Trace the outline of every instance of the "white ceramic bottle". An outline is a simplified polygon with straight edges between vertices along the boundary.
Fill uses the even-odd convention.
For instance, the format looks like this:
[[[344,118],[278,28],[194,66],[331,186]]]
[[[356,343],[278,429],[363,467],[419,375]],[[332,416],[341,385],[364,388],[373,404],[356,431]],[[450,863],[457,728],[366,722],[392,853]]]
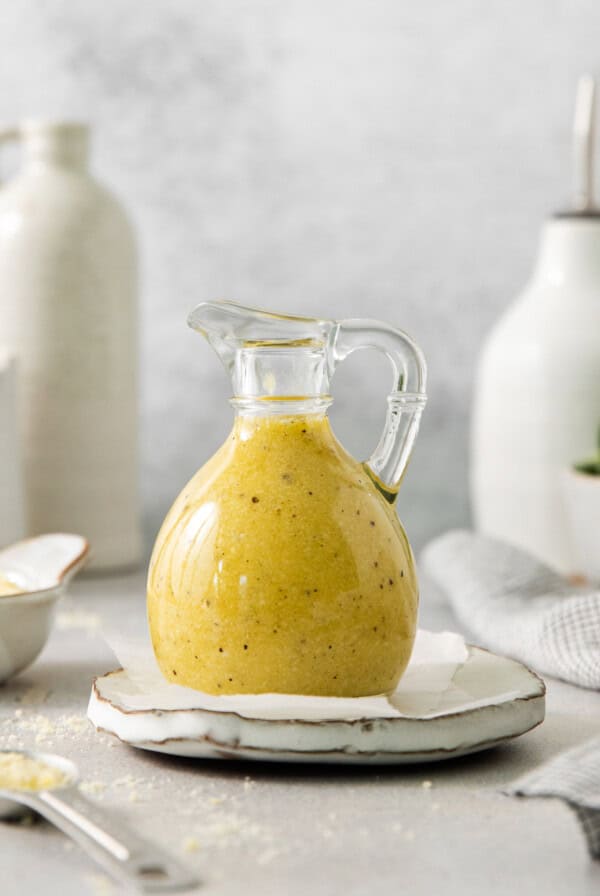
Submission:
[[[88,174],[88,128],[83,124],[30,122],[2,135],[22,141],[24,160],[21,172],[0,189],[0,330],[2,341],[17,351],[20,368],[19,404],[25,479],[26,526],[29,534],[60,530],[79,532],[90,540],[95,569],[122,568],[138,563],[141,545],[138,516],[136,296],[137,287],[136,250],[131,226],[119,203]]]
[[[471,451],[471,498],[477,529],[521,546],[564,574],[578,570],[570,538],[561,486],[564,470],[573,462],[594,453],[596,433],[600,419],[600,215],[592,203],[592,163],[593,83],[583,79],[579,89],[575,140],[578,182],[575,211],[550,218],[543,229],[537,261],[529,284],[492,330],[483,348],[476,378]]]

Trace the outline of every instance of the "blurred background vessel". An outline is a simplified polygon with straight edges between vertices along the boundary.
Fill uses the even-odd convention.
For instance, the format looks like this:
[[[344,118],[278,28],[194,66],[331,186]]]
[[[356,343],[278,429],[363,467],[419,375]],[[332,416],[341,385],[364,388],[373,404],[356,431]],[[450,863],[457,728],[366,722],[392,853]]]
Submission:
[[[564,473],[577,461],[594,453],[600,418],[600,213],[594,203],[594,81],[586,76],[579,83],[574,132],[575,195],[572,210],[555,215],[545,223],[535,268],[529,284],[492,329],[481,354],[476,381],[471,453],[471,489],[476,526],[482,531],[522,547],[564,574],[582,573],[581,561],[568,521],[563,492]],[[597,519],[589,518],[600,555],[600,504],[596,498]]]
[[[24,162],[18,174],[2,186],[0,197],[0,329],[3,342],[16,352],[19,364],[19,412],[25,491],[25,528],[28,535],[57,531],[82,533],[92,544],[92,569],[126,568],[140,561],[141,543],[138,515],[138,452],[136,252],[132,228],[119,203],[88,174],[88,128],[81,123],[30,121],[0,135],[22,143]]]

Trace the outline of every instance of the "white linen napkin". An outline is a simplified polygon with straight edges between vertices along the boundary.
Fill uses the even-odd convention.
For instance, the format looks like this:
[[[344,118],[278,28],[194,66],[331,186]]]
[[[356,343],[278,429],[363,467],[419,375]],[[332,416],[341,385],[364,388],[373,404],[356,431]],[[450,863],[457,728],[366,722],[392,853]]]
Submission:
[[[564,801],[575,813],[580,823],[590,855],[595,859],[600,859],[600,738],[596,738],[560,755],[546,764],[513,782],[505,791],[508,795],[542,797],[557,797]]]
[[[478,645],[519,660],[541,673],[551,675],[581,686],[600,689],[600,588],[574,586],[523,551],[502,542],[467,531],[455,530],[437,538],[426,547],[421,556],[421,568],[446,594],[456,615]]]
[[[432,541],[421,554],[422,570],[445,592],[456,615],[480,645],[513,657],[541,672],[584,687],[600,689],[600,589],[575,587],[524,552],[505,543],[459,529],[448,533]],[[600,738],[596,738],[559,756],[517,780],[504,791],[509,795],[560,798],[574,811],[579,821],[591,856],[600,860]]]

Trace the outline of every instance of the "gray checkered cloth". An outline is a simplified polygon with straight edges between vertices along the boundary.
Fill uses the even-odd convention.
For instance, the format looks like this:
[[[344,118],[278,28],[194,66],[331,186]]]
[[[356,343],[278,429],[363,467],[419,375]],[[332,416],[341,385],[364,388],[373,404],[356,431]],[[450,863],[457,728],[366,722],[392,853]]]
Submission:
[[[562,578],[521,550],[489,538],[465,531],[454,531],[438,538],[428,545],[421,557],[422,570],[445,592],[457,617],[476,642],[496,652],[514,657],[538,671],[584,687],[600,689],[600,589],[569,586]],[[600,860],[600,739],[595,739],[561,755],[518,780],[505,791],[513,796],[559,797],[574,811],[581,825],[591,857]]]
[[[584,687],[600,689],[600,588],[574,586],[524,552],[507,544],[468,531],[456,530],[437,538],[426,547],[421,556],[421,568],[445,593],[457,617],[477,644],[521,661],[537,671]]]
[[[575,812],[584,833],[590,855],[595,859],[600,859],[600,738],[596,738],[578,747],[570,750],[544,765],[514,782],[505,792],[510,795],[560,798]]]

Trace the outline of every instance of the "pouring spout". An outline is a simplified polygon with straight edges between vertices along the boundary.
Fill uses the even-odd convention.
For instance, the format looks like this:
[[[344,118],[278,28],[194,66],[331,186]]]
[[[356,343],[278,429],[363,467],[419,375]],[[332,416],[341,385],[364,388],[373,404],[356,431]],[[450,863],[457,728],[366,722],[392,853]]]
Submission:
[[[332,321],[274,313],[225,301],[201,303],[188,316],[188,323],[191,328],[203,334],[218,355],[230,376],[235,397],[269,398],[322,396],[328,393],[331,372],[329,343],[336,324]]]
[[[201,303],[188,315],[188,325],[204,335],[212,344],[213,340],[239,346],[248,343],[259,342],[288,343],[300,340],[315,340],[325,345],[334,326],[333,321],[275,313],[223,300],[219,301]]]

